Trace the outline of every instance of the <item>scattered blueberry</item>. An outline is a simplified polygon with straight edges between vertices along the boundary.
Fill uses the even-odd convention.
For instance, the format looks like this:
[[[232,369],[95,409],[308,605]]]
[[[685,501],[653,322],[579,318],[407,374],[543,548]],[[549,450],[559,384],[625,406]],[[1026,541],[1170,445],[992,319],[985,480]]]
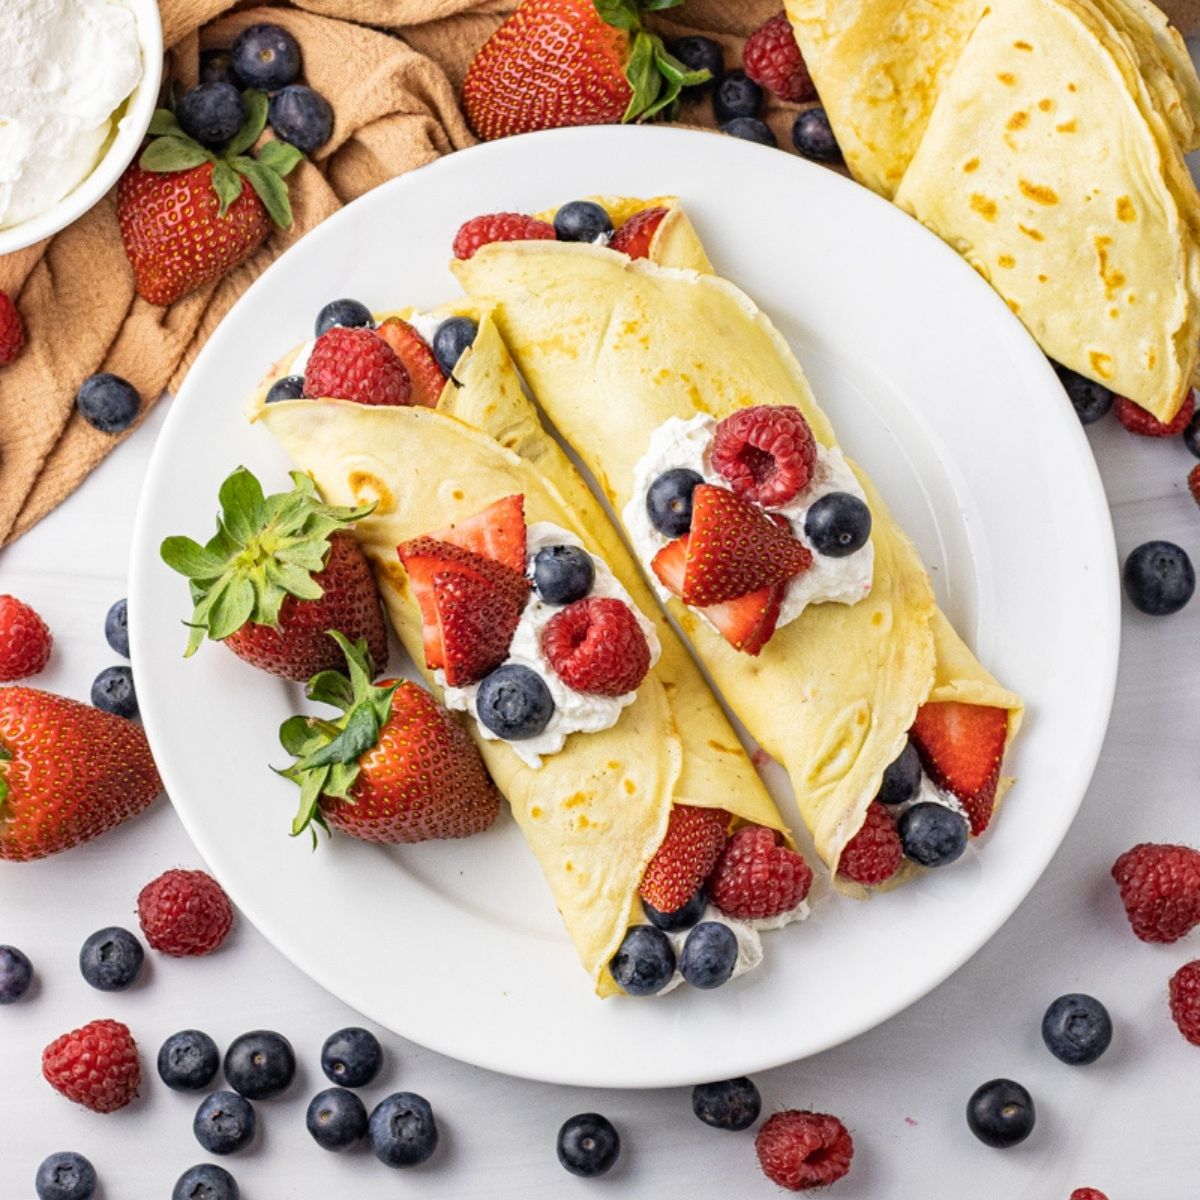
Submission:
[[[144,950],[136,936],[121,927],[109,927],[96,932],[87,938],[80,951],[79,964],[84,980],[92,987],[105,992],[121,991],[130,987],[137,979],[144,963]]]
[[[331,1034],[324,1043],[321,1054],[321,1066],[324,1073],[332,1082],[350,1088],[366,1086],[374,1080],[382,1066],[382,1049],[376,1037],[367,1030],[359,1027],[349,1027]]]
[[[198,1108],[193,1121],[193,1131],[200,1145],[210,1153],[224,1155],[242,1150],[253,1141],[256,1130],[256,1114],[250,1102],[242,1096],[230,1091],[217,1091],[205,1098]]]
[[[31,985],[33,972],[31,962],[24,953],[15,947],[8,945],[0,945],[0,1005],[7,1005],[19,1001],[26,993]]]
[[[127,599],[123,598],[114,603],[106,614],[104,630],[106,639],[110,647],[117,653],[127,658],[129,657],[129,643],[127,613]]]
[[[306,1115],[306,1126],[313,1139],[324,1149],[335,1152],[344,1150],[360,1142],[366,1135],[368,1127],[368,1114],[362,1101],[354,1092],[338,1087],[333,1087],[318,1093],[309,1104]]]
[[[702,885],[682,907],[670,912],[663,912],[643,900],[643,907],[646,916],[652,925],[666,932],[676,932],[694,926],[703,914],[707,905],[707,891]]]
[[[172,1200],[239,1200],[240,1194],[236,1181],[226,1170],[213,1164],[198,1164],[184,1172],[174,1186],[172,1193]]]
[[[97,1177],[94,1167],[85,1156],[74,1152],[60,1152],[49,1155],[40,1165],[35,1178],[35,1189],[39,1200],[89,1200],[93,1195],[97,1185]]]
[[[520,740],[536,736],[544,730],[554,712],[555,704],[545,681],[530,668],[517,664],[500,666],[482,680],[476,696],[476,710],[479,720],[498,737],[507,740]]]
[[[559,208],[554,219],[554,227],[559,240],[574,242],[595,242],[597,238],[610,236],[614,229],[612,219],[602,206],[592,201],[580,200],[566,203]]]
[[[738,940],[732,929],[721,921],[707,921],[695,926],[687,935],[679,961],[680,971],[685,981],[695,987],[703,989],[716,988],[728,981],[732,974],[738,958]]]
[[[635,925],[629,929],[617,953],[610,963],[610,969],[616,982],[627,994],[635,996],[651,995],[661,991],[673,976],[676,965],[675,953],[666,934],[650,925]]]
[[[199,80],[200,84],[217,83],[227,83],[237,86],[238,81],[233,69],[233,60],[231,51],[227,49],[208,49],[200,52],[199,61]]]
[[[919,755],[914,744],[910,740],[896,760],[885,770],[879,792],[876,799],[885,805],[898,805],[914,799],[919,789],[922,776],[922,768]]]
[[[673,468],[659,475],[648,489],[646,499],[647,512],[653,527],[668,538],[681,537],[690,530],[693,508],[693,495],[695,488],[704,482],[703,477],[695,471],[687,468]]]
[[[296,1064],[293,1050],[287,1039],[273,1031],[259,1030],[240,1035],[231,1043],[226,1052],[223,1065],[226,1080],[235,1091],[252,1100],[271,1099],[283,1092],[293,1080]]]
[[[720,131],[734,137],[777,148],[778,142],[773,132],[766,123],[755,117],[736,117],[720,125]]]
[[[762,1105],[761,1096],[755,1084],[747,1076],[734,1079],[694,1086],[692,1094],[692,1106],[694,1114],[703,1122],[711,1127],[733,1131],[745,1130],[754,1124],[760,1114]]]
[[[205,1089],[216,1076],[220,1062],[219,1050],[212,1038],[202,1031],[190,1029],[171,1034],[163,1043],[157,1056],[157,1071],[162,1080],[171,1090],[190,1091]]]
[[[620,1152],[620,1138],[618,1132],[608,1119],[597,1113],[584,1113],[569,1118],[559,1130],[557,1141],[557,1156],[561,1165],[573,1175],[590,1178],[605,1174],[616,1162]]]
[[[1195,457],[1200,458],[1200,413],[1195,413],[1184,429],[1182,437],[1187,448]]]
[[[1192,597],[1195,589],[1195,574],[1189,557],[1181,547],[1167,541],[1155,540],[1140,545],[1131,552],[1125,562],[1123,573],[1124,588],[1132,604],[1143,613],[1156,616],[1170,615],[1182,609]]]
[[[301,59],[299,46],[292,34],[275,24],[260,23],[248,27],[237,37],[232,49],[233,68],[238,78],[245,86],[274,92],[292,82],[299,76]]]
[[[268,120],[275,135],[308,155],[326,143],[332,135],[334,116],[332,108],[324,96],[308,86],[293,84],[275,93],[270,99]]]
[[[760,111],[763,98],[762,88],[739,69],[728,72],[717,84],[713,94],[713,110],[718,124],[723,125],[737,117],[757,117]]]
[[[184,93],[177,105],[176,116],[180,126],[187,135],[204,146],[211,148],[221,147],[235,135],[246,120],[246,105],[241,93],[231,82],[212,82],[200,84]]]
[[[1055,1000],[1046,1011],[1042,1023],[1042,1036],[1048,1050],[1061,1061],[1074,1066],[1092,1063],[1102,1056],[1110,1044],[1113,1030],[1110,1015],[1101,1002],[1086,994],[1066,994]]]
[[[91,376],[84,380],[76,395],[76,405],[82,415],[94,428],[107,433],[122,432],[132,424],[140,412],[141,401],[137,392],[128,381],[111,373],[103,372]]]
[[[329,302],[319,312],[315,321],[314,334],[318,337],[332,327],[374,327],[374,319],[370,310],[359,301],[348,298],[340,298]]]
[[[794,147],[802,156],[820,162],[835,161],[841,159],[841,152],[824,109],[820,107],[812,107],[797,114],[793,127],[792,138]]]
[[[967,1122],[972,1132],[987,1145],[998,1148],[1012,1147],[1022,1141],[1033,1131],[1036,1115],[1033,1101],[1028,1091],[1016,1082],[1002,1078],[992,1080],[980,1086],[972,1095],[967,1105]]]
[[[377,1105],[370,1115],[368,1131],[371,1147],[377,1158],[388,1166],[399,1168],[418,1165],[426,1161],[434,1152],[438,1143],[438,1132],[432,1108],[423,1097],[411,1092],[400,1092],[388,1096]]]
[[[91,690],[91,702],[95,707],[118,716],[131,719],[138,715],[138,705],[131,667],[127,665],[118,665],[103,669],[94,681]]]
[[[850,493],[832,492],[823,496],[810,506],[805,518],[805,535],[818,553],[828,557],[845,557],[857,551],[865,545],[870,535],[872,524],[871,512],[865,502]]]
[[[581,548],[565,544],[544,547],[535,555],[533,577],[534,585],[541,599],[548,604],[565,605],[586,597],[594,585],[595,567],[591,555]]]
[[[1098,421],[1108,413],[1112,406],[1114,398],[1113,392],[1102,385],[1060,364],[1052,362],[1053,367],[1081,423],[1086,426]]]
[[[304,379],[301,375],[289,375],[276,380],[268,390],[265,400],[268,404],[286,400],[299,399],[303,397]]]
[[[436,359],[447,375],[451,374],[465,350],[473,344],[478,332],[478,324],[468,317],[454,316],[443,321],[435,331],[432,343],[432,348]]]
[[[713,78],[702,86],[706,89],[711,89],[724,72],[724,61],[722,49],[718,43],[709,38],[697,35],[691,35],[676,39],[667,45],[668,52],[693,71],[708,70]]]
[[[898,830],[905,856],[926,867],[940,867],[956,861],[965,850],[968,838],[968,826],[965,818],[949,807],[935,802],[925,801],[914,805],[903,813],[898,822]]]

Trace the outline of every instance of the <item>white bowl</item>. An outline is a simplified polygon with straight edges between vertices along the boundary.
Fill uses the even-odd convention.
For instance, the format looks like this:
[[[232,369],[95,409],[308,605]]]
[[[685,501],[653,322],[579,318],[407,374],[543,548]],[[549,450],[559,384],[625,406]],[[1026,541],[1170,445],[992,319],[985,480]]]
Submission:
[[[83,215],[109,191],[139,150],[157,103],[162,74],[163,42],[161,18],[156,0],[123,0],[135,15],[143,65],[142,77],[127,101],[115,137],[90,174],[55,204],[33,217],[0,231],[0,256],[19,250],[53,235]]]

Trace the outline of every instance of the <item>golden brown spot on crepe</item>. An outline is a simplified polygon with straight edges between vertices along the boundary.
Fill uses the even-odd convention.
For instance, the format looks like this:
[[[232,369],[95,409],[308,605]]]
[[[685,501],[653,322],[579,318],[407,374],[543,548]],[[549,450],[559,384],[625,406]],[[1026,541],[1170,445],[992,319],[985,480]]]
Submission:
[[[368,471],[357,470],[351,472],[348,479],[349,486],[359,504],[376,503],[376,514],[383,514],[395,511],[395,497],[382,479]]]
[[[1037,229],[1018,224],[1018,230],[1035,241],[1044,241],[1044,235]]]
[[[623,765],[618,761],[614,760],[607,763],[608,769],[612,771],[619,771]]]
[[[1151,370],[1154,368],[1156,361],[1156,354],[1154,349],[1151,347],[1147,349],[1146,359],[1147,363],[1147,368]]]
[[[690,611],[686,611],[679,616],[679,624],[684,631],[690,635],[695,633],[698,627],[698,621]]]
[[[538,806],[534,806],[529,809],[529,814],[532,819],[539,819],[543,814],[543,810]]]
[[[1010,269],[1016,266],[1016,259],[1011,255],[1007,254],[1003,254],[998,257],[998,265],[1003,268]]]
[[[980,164],[980,161],[978,157],[974,157],[964,163],[962,169],[964,173],[972,173],[977,170]]]
[[[1002,83],[1010,87],[1015,85],[1016,81],[1015,75],[1009,72],[1002,72],[997,74],[997,79]]]
[[[1089,360],[1093,370],[1103,379],[1111,379],[1113,375],[1112,366],[1112,358],[1107,354],[1096,351],[1089,351]]]
[[[1039,274],[1037,277],[1038,282],[1044,283],[1048,281],[1048,277],[1044,274]]]
[[[741,753],[740,747],[729,747],[713,739],[708,739],[709,746],[720,753],[724,753],[737,755]]]
[[[1033,51],[1033,46],[1029,43],[1023,40],[1019,40],[1013,43],[1014,48],[1024,51]]]
[[[1077,124],[1075,120],[1071,119],[1069,121],[1056,125],[1056,131],[1062,133],[1074,133],[1077,129]]]
[[[1038,107],[1041,112],[1049,112],[1053,107],[1053,101],[1048,98],[1044,98],[1038,102]]]
[[[1033,183],[1021,178],[1018,183],[1019,189],[1025,197],[1043,205],[1050,206],[1058,203],[1059,197],[1050,187]]]
[[[1019,314],[1020,310],[1020,306],[1019,303],[1011,299],[1007,299],[1006,302],[1014,314]]]
[[[575,823],[575,827],[580,830],[586,829],[591,825],[586,815],[581,814]]]
[[[1109,314],[1110,318],[1117,318],[1120,314],[1119,308],[1114,307],[1109,310]]]
[[[465,499],[465,493],[460,489],[454,489],[452,493],[453,499],[460,501]]]
[[[623,322],[622,331],[625,335],[630,336],[636,333],[639,327],[639,321],[632,319]]]
[[[1072,82],[1068,82],[1067,86],[1069,91],[1073,93],[1077,91],[1076,85]]]
[[[1019,110],[1011,115],[1007,123],[1006,128],[1011,131],[1019,130],[1026,127],[1029,121],[1029,113],[1024,110]]]
[[[1116,213],[1117,219],[1123,222],[1130,223],[1136,221],[1137,217],[1136,210],[1130,197],[1126,196],[1120,196],[1116,202]]]
[[[1126,276],[1119,270],[1111,266],[1108,259],[1108,248],[1112,242],[1112,238],[1105,236],[1095,236],[1093,240],[1098,260],[1098,270],[1105,287],[1107,299],[1112,300],[1116,292],[1126,281]]]
[[[870,618],[872,624],[876,626],[882,625],[885,619],[882,611],[876,611]]]
[[[805,781],[811,786],[820,786],[834,783],[842,779],[853,766],[861,750],[866,731],[869,726],[870,706],[864,701],[860,700],[845,710],[829,729],[825,742],[811,759]]]
[[[1126,295],[1127,303],[1131,304],[1135,303],[1136,299],[1136,295],[1131,292]]]
[[[582,792],[576,792],[566,799],[563,803],[563,807],[567,809],[572,809],[586,803],[588,799],[588,795]]]
[[[995,221],[998,213],[997,205],[993,200],[979,193],[975,193],[970,196],[969,204],[971,208],[989,221]]]
[[[626,778],[623,782],[623,787],[627,794],[632,795],[636,792],[636,785],[632,779]]]
[[[566,872],[572,872],[574,869],[573,863],[569,860],[564,863],[564,868]]]

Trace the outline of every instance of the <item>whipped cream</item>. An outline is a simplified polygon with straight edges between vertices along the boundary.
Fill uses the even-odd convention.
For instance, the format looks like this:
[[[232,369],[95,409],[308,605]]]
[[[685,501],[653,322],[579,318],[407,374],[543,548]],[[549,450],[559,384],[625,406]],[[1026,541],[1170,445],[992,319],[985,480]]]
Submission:
[[[938,787],[923,770],[917,794],[912,800],[895,807],[895,812],[899,814],[916,804],[924,802],[932,802],[951,809],[969,821],[968,815],[965,808],[959,799],[951,793]]]
[[[598,732],[616,725],[622,710],[636,700],[636,690],[613,697],[581,692],[567,686],[554,670],[542,650],[542,634],[548,622],[565,606],[545,604],[532,589],[504,663],[524,665],[536,672],[547,685],[556,707],[545,729],[534,737],[506,742],[525,764],[540,769],[542,757],[560,751],[569,735],[576,732]],[[633,612],[649,646],[652,668],[662,652],[656,631],[603,561],[592,555],[596,575],[589,597],[611,597],[623,601]],[[528,527],[526,547],[527,573],[532,574],[534,557],[545,547],[563,544],[585,549],[577,536],[551,522],[536,522]],[[475,709],[479,683],[458,687],[447,686],[443,669],[433,672],[443,691],[443,702],[449,708],[470,713],[475,718],[481,735],[488,740],[503,740],[479,720]]]
[[[809,604],[827,602],[855,604],[871,591],[875,548],[870,540],[859,550],[842,558],[822,555],[814,549],[804,533],[804,523],[810,506],[831,492],[848,492],[866,503],[866,496],[840,450],[818,445],[816,466],[809,484],[788,503],[769,508],[789,519],[792,535],[813,552],[812,565],[788,582],[776,629],[796,620]],[[651,570],[652,558],[672,540],[653,527],[645,501],[650,487],[662,472],[675,468],[688,468],[700,474],[707,483],[728,488],[728,482],[711,466],[709,450],[718,423],[708,415],[700,414],[689,419],[671,417],[653,432],[647,450],[635,468],[633,494],[622,515],[637,554],[647,569],[651,584],[664,603],[672,596]]]
[[[308,363],[315,345],[315,339],[310,339],[301,346],[287,369],[287,376],[304,376],[306,372]]]
[[[141,81],[143,67],[135,14],[119,0],[6,0],[0,6],[0,45],[4,52],[4,70],[0,74],[0,229],[9,227],[44,212],[81,183],[97,165],[113,133],[116,112]]]

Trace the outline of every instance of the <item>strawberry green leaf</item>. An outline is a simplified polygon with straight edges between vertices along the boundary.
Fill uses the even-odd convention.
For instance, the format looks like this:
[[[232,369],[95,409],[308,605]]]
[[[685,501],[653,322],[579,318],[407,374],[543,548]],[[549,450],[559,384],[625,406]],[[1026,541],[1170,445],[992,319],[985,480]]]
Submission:
[[[209,634],[216,640],[223,640],[239,630],[246,624],[255,608],[255,589],[251,580],[243,578],[231,581],[219,592],[209,614]]]
[[[257,153],[255,160],[281,177],[286,177],[305,157],[299,149],[284,141],[276,139],[265,143]]]
[[[632,32],[639,30],[641,26],[637,0],[594,0],[594,5],[597,13],[604,22],[612,27]]]
[[[165,539],[160,549],[160,554],[164,562],[173,570],[190,578],[197,579],[210,579],[218,577],[223,569],[222,561],[192,539],[185,536],[173,536]]]
[[[681,87],[691,87],[707,82],[712,78],[712,73],[706,69],[692,70],[669,52],[660,38],[654,37],[655,62],[661,74],[669,81],[678,81]]]
[[[236,201],[243,191],[244,183],[242,176],[225,161],[218,161],[214,166],[211,181],[214,190],[220,202],[219,216],[224,217],[230,205]]]
[[[640,31],[634,39],[633,46],[626,68],[626,75],[632,90],[630,101],[622,118],[623,122],[641,119],[655,103],[662,87],[663,79],[656,66],[654,40],[652,36]]]
[[[314,701],[345,709],[352,706],[354,699],[354,690],[350,680],[341,671],[327,670],[313,676],[306,688],[306,695]]]
[[[292,222],[292,213],[286,184],[275,172],[255,160],[243,156],[236,159],[232,164],[249,182],[275,224],[282,228],[288,228]]]
[[[222,525],[236,542],[244,544],[256,531],[256,526],[260,519],[265,499],[261,485],[255,476],[244,467],[239,467],[222,484],[218,493]]]
[[[657,11],[662,11],[677,7],[683,3],[683,0],[639,0],[639,4],[641,9],[648,12]]]
[[[254,89],[247,89],[242,93],[247,115],[241,127],[228,144],[223,152],[226,157],[231,158],[242,154],[252,147],[262,133],[267,121],[269,104],[268,98],[264,92]]]
[[[160,173],[173,173],[189,169],[214,160],[213,154],[190,139],[174,136],[164,136],[151,141],[141,155],[139,165],[145,170]]]
[[[160,108],[155,110],[147,130],[148,135],[154,137],[165,136],[186,137],[174,113],[170,109]]]

